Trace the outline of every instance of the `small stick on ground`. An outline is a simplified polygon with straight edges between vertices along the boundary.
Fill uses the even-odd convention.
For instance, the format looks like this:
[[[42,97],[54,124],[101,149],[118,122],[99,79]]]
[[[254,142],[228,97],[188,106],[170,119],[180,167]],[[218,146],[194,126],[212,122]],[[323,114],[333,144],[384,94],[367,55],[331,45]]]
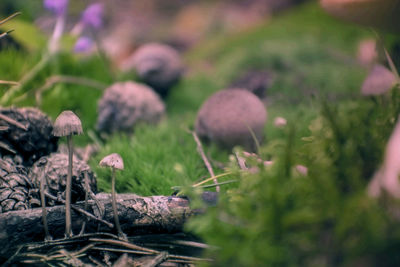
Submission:
[[[124,247],[130,249],[142,251],[154,254],[156,254],[160,253],[160,251],[143,247],[136,245],[126,241],[111,239],[92,238],[90,238],[89,241],[104,243],[119,246]]]
[[[168,253],[166,252],[160,252],[159,254],[144,264],[143,263],[143,267],[153,267],[157,266],[165,261],[168,257]]]
[[[3,120],[10,124],[11,124],[26,131],[27,131],[27,127],[21,123],[3,114],[0,114],[0,120]]]
[[[238,152],[235,152],[235,156],[240,169],[243,170],[248,170],[248,169],[245,163],[245,159],[244,158],[240,156]]]
[[[84,210],[87,211],[88,207],[88,201],[90,188],[89,187],[89,179],[88,174],[86,171],[84,174],[84,181],[85,195],[85,199]],[[86,218],[82,225],[81,231],[80,231],[79,235],[83,235],[85,230],[87,218]]]
[[[45,176],[43,172],[41,179],[40,177],[40,194],[42,210],[42,220],[45,233],[45,241],[49,241],[53,239],[52,238],[50,234],[48,229],[47,216],[46,204],[45,193],[45,189],[44,185],[45,181]]]
[[[218,182],[217,178],[215,178],[215,174],[212,167],[205,154],[200,140],[197,135],[194,131],[190,131],[197,145],[197,150],[200,155],[201,156],[206,167],[212,178],[213,176],[214,178],[213,180],[215,184],[218,184]],[[220,186],[218,185],[216,187],[216,191],[219,192],[220,192]]]
[[[22,14],[21,12],[17,12],[0,21],[0,25],[1,25],[12,19],[17,16]]]
[[[17,151],[12,148],[7,144],[3,142],[0,141],[0,148],[2,148],[14,154],[17,154]]]
[[[111,228],[115,227],[114,226],[113,224],[106,221],[100,218],[98,218],[90,213],[74,205],[71,205],[71,208],[85,216],[89,218],[99,222]]]
[[[99,218],[83,209],[78,207],[78,206],[71,205],[71,208],[80,213],[88,218],[98,222],[102,223],[107,226],[111,228],[115,227],[114,226],[113,224],[106,221],[100,218]],[[61,203],[65,205],[65,200],[57,198],[58,197],[53,196],[47,192],[45,192],[45,196],[53,200]],[[94,201],[99,209],[100,205],[98,201],[94,198]],[[104,210],[100,211],[104,213]]]
[[[0,84],[11,85],[19,85],[19,82],[13,81],[0,80]]]

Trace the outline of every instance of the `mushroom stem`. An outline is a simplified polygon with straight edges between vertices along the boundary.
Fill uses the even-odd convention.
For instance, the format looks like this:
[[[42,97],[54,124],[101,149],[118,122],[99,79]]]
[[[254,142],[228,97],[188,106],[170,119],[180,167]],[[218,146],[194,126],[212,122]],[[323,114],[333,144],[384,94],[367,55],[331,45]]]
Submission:
[[[68,169],[66,185],[66,189],[65,204],[66,208],[65,227],[65,233],[66,237],[70,237],[72,236],[71,223],[71,196],[72,178],[73,158],[73,149],[72,136],[68,134],[67,138],[68,154]]]
[[[112,170],[112,205],[114,216],[115,225],[117,230],[118,234],[119,237],[125,240],[127,240],[127,238],[125,234],[123,233],[120,225],[118,216],[116,200],[115,183],[115,168],[111,166]]]
[[[40,194],[42,210],[42,220],[45,233],[45,241],[49,241],[53,239],[52,238],[50,234],[48,229],[47,218],[47,212],[46,208],[44,186],[45,179],[45,175],[43,172],[40,182]]]
[[[84,176],[84,181],[85,197],[84,206],[84,210],[87,211],[88,207],[89,189],[90,191],[89,184],[89,179],[87,171],[85,171]],[[86,218],[82,225],[82,226],[81,230],[79,234],[80,236],[83,235],[85,230],[87,218]]]

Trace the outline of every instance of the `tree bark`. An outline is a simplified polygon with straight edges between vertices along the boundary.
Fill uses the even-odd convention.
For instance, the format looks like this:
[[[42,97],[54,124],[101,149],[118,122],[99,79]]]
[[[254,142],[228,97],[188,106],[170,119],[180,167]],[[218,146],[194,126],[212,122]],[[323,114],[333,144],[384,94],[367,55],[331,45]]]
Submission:
[[[117,194],[117,200],[118,214],[120,221],[122,230],[129,235],[148,233],[170,233],[182,231],[184,223],[193,213],[189,206],[189,201],[184,198],[172,196],[160,196],[142,197],[132,194]],[[0,214],[0,258],[10,257],[17,247],[24,244],[37,241],[43,241],[45,236],[42,219],[42,208],[37,208],[29,210],[12,211]],[[65,225],[65,205],[60,205],[47,208],[47,218],[50,234],[55,238],[63,238]],[[100,193],[96,195],[99,204],[104,207],[104,215],[102,219],[108,222],[113,222],[113,214],[110,194]],[[87,220],[85,233],[102,232],[107,232],[116,233],[115,227],[111,228],[105,224],[92,219]],[[77,234],[81,228],[82,224],[87,218],[73,209],[72,212],[72,225],[73,233]],[[88,212],[99,216],[99,211],[95,201],[91,200],[89,204]],[[83,209],[84,207],[84,202],[73,204]]]

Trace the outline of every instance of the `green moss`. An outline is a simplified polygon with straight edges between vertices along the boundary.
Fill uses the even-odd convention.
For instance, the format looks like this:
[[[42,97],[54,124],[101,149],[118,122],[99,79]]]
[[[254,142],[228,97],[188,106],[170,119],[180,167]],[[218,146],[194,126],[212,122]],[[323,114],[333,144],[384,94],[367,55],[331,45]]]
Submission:
[[[98,177],[99,186],[101,190],[110,191],[109,185],[111,176],[109,171],[97,166],[98,162],[105,156],[112,153],[117,153],[121,155],[125,164],[125,171],[118,173],[117,186],[117,192],[131,192],[142,195],[156,195],[160,194],[169,195],[174,191],[170,190],[172,186],[187,184],[192,181],[195,181],[202,177],[207,177],[207,172],[203,167],[203,162],[196,150],[196,144],[193,139],[191,134],[186,131],[187,126],[187,122],[179,120],[167,120],[157,126],[150,126],[142,125],[137,127],[132,137],[116,135],[111,138],[104,147],[101,152],[91,163],[97,173]]]
[[[360,263],[383,266],[398,266],[400,259],[394,251],[399,248],[400,229],[392,210],[399,202],[388,197],[380,200],[369,197],[366,192],[369,181],[380,164],[385,145],[400,111],[398,88],[395,88],[390,97],[380,97],[354,101],[347,101],[341,105],[322,104],[322,114],[310,124],[310,133],[303,146],[295,146],[294,126],[283,132],[281,136],[264,148],[268,150],[274,161],[273,166],[254,174],[237,173],[235,178],[240,180],[239,185],[223,194],[217,206],[209,209],[204,216],[193,219],[188,225],[188,229],[201,235],[207,243],[220,248],[207,251],[216,261],[212,266],[260,266],[353,266]],[[295,167],[299,162],[308,166],[308,174],[303,176],[296,172]],[[281,145],[275,145],[279,138]]]

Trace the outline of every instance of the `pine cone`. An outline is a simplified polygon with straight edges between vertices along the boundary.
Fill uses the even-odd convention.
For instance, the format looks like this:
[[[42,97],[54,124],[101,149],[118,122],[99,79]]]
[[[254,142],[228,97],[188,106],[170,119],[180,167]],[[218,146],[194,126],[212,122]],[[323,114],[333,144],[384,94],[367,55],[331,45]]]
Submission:
[[[0,126],[6,127],[6,130],[0,130],[0,140],[22,157],[25,165],[31,165],[42,156],[47,155],[56,150],[58,138],[52,135],[53,125],[49,118],[39,110],[35,108],[0,108],[0,113],[5,116],[16,121],[26,127],[26,130],[9,123],[1,119],[0,120]],[[10,154],[10,151],[0,149],[0,154]]]
[[[18,165],[9,157],[0,158],[0,213],[9,211],[14,210],[24,210],[39,204],[37,199],[31,197],[32,190],[34,190],[33,185],[28,178],[26,169],[22,165]]]
[[[68,154],[52,153],[51,155],[43,157],[36,162],[35,162],[30,171],[29,176],[36,188],[40,188],[40,183],[44,174],[45,176],[45,186],[44,184],[45,191],[54,197],[54,199],[47,197],[47,201],[46,205],[53,206],[56,204],[57,199],[65,199],[66,182],[68,170]],[[93,193],[97,193],[97,186],[95,176],[88,165],[83,161],[75,157],[73,159],[72,182],[72,187],[71,196],[72,202],[80,201],[85,199],[85,174],[86,172],[89,179],[89,188]]]

